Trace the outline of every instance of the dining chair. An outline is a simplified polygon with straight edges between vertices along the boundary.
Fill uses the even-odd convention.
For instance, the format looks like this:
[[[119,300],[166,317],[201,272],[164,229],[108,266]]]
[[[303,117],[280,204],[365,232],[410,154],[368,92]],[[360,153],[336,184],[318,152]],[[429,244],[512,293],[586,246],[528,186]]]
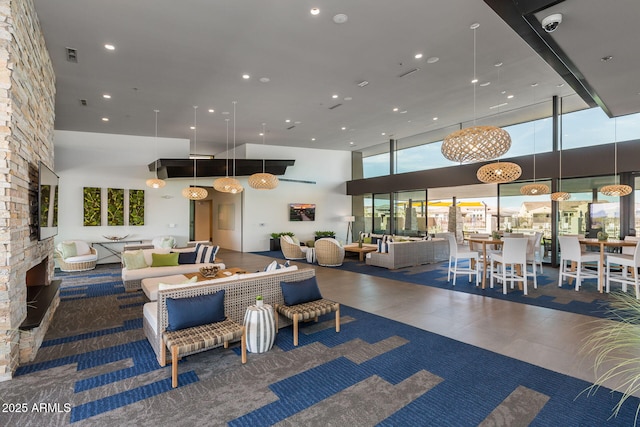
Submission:
[[[471,282],[471,276],[476,275],[476,286],[479,286],[479,255],[477,251],[465,250],[460,249],[453,234],[451,233],[446,233],[445,238],[448,239],[449,245],[449,260],[447,282],[450,282],[452,272],[453,274],[453,286],[455,286],[457,273],[465,274],[469,274],[469,282]],[[468,261],[469,265],[467,266],[458,266],[458,260]],[[475,263],[475,267],[471,266]]]
[[[593,278],[599,280],[600,272],[602,267],[600,263],[600,254],[597,252],[586,252],[582,250],[577,236],[558,236],[560,247],[560,261],[558,286],[562,287],[563,278],[574,278],[576,281],[574,290],[578,291],[581,285],[582,279]],[[596,263],[597,267],[597,273],[590,269],[586,268],[586,263]],[[568,266],[567,263],[571,264],[575,263],[575,270],[572,265]],[[597,285],[600,289],[600,284]]]
[[[511,283],[512,290],[515,282],[522,282],[524,295],[528,295],[527,280],[528,273],[527,268],[527,249],[528,239],[515,237],[507,237],[503,239],[503,249],[501,254],[491,254],[490,288],[494,288],[494,279],[502,281],[503,287],[503,294],[507,294],[507,280]],[[534,279],[534,287],[537,288],[537,284]]]
[[[534,287],[537,288],[537,274],[538,266],[540,269],[540,273],[543,274],[542,267],[540,248],[542,233],[537,232],[532,235],[527,235],[527,265],[531,265],[534,282]]]
[[[638,269],[640,266],[640,244],[637,243],[635,247],[627,247],[633,250],[633,254],[608,254],[606,261],[606,292],[610,293],[610,286],[611,282],[617,282],[621,283],[623,292],[627,292],[627,285],[631,284],[635,287],[636,299],[640,299],[639,278]],[[620,270],[619,272],[612,272],[613,269]]]

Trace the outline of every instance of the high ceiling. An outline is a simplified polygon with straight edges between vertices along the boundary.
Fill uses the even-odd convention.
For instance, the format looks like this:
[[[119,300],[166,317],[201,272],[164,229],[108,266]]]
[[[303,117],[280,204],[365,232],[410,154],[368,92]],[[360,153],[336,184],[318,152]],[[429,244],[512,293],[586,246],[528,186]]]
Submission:
[[[197,114],[197,153],[213,154],[226,150],[226,118],[233,141],[233,104],[236,100],[236,142],[261,143],[262,122],[267,124],[266,144],[356,151],[395,138],[402,138],[512,111],[553,96],[570,97],[572,109],[594,105],[562,71],[557,71],[548,51],[541,50],[529,41],[533,29],[518,30],[522,17],[500,17],[489,5],[500,1],[438,0],[403,0],[393,1],[349,0],[204,1],[200,0],[34,0],[57,79],[55,129],[148,136],[154,136],[154,110],[158,108],[158,136],[193,139],[194,105],[198,105]],[[629,75],[639,69],[636,36],[640,3],[635,0],[598,1],[568,0],[552,7],[563,11],[564,21],[552,35],[583,72],[592,92],[602,90],[596,98],[610,106],[608,112],[613,115],[640,111],[640,86],[626,87],[617,74]],[[615,13],[624,15],[623,25],[597,19],[596,12]],[[601,57],[612,54],[615,73],[600,71]],[[474,32],[469,26],[477,22],[475,69],[480,84],[476,87],[474,112]],[[532,110],[511,115],[518,121],[531,119]],[[67,61],[67,48],[76,49],[77,62]],[[622,57],[624,49],[635,49],[634,57]],[[346,15],[346,23],[333,22],[337,14]],[[584,34],[601,39],[595,46]],[[317,16],[309,14],[312,6],[321,9]],[[103,48],[106,43],[116,46],[113,51]]]

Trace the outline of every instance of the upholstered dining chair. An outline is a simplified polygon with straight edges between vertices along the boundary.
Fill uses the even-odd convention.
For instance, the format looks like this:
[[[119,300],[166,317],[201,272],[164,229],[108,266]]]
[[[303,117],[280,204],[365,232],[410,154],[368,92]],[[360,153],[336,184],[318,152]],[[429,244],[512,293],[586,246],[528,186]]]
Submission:
[[[293,260],[302,259],[306,259],[306,254],[307,248],[302,246],[294,241],[289,235],[284,235],[280,237],[281,250],[283,254],[286,259]]]
[[[635,247],[627,247],[634,250],[632,254],[607,254],[606,265],[606,292],[610,293],[610,286],[611,282],[617,282],[621,283],[623,292],[627,292],[627,285],[632,285],[635,287],[636,299],[640,299],[640,283],[638,269],[640,266],[640,243],[637,243]]]
[[[503,294],[507,294],[507,282],[511,283],[512,290],[515,282],[522,282],[524,295],[528,295],[527,279],[528,273],[527,268],[527,251],[528,239],[517,237],[505,237],[501,254],[491,254],[490,288],[494,288],[494,279],[501,281],[503,286]],[[537,283],[534,279],[534,287],[537,288]]]
[[[449,260],[447,282],[450,282],[452,273],[453,275],[453,286],[455,286],[456,280],[457,273],[468,274],[469,278],[469,282],[471,282],[471,276],[476,275],[476,286],[479,286],[480,265],[478,252],[459,248],[455,236],[451,233],[443,233],[443,237],[449,240]],[[459,266],[457,262],[462,261],[468,261],[469,265],[467,266]],[[471,265],[475,263],[475,267]]]
[[[600,260],[600,254],[597,252],[583,252],[577,236],[566,236],[559,236],[560,252],[561,258],[560,260],[558,286],[561,287],[564,277],[575,279],[575,290],[578,291],[581,285],[582,279],[591,278],[599,279],[601,269]],[[595,263],[597,266],[597,273],[590,269],[585,268],[586,263]],[[575,262],[575,271],[570,265]]]
[[[336,239],[330,238],[323,238],[315,241],[315,251],[317,263],[322,266],[334,267],[342,265],[345,255],[345,250]]]

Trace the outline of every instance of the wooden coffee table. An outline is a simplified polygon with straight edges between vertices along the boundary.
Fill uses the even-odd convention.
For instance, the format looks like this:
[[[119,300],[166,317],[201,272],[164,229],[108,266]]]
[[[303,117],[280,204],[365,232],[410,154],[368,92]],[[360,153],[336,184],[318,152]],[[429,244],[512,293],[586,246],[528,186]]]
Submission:
[[[351,252],[359,254],[359,261],[364,261],[364,256],[366,253],[373,252],[377,251],[377,245],[369,244],[365,244],[361,247],[357,244],[352,244],[343,246],[345,252]]]
[[[200,272],[190,273],[184,273],[184,276],[189,279],[197,276],[197,282],[213,279],[223,278],[228,277],[234,274],[245,274],[249,272],[241,268],[230,268],[228,269],[223,269],[219,271],[215,276],[211,277],[207,277],[203,276]],[[231,274],[224,274],[229,273]]]

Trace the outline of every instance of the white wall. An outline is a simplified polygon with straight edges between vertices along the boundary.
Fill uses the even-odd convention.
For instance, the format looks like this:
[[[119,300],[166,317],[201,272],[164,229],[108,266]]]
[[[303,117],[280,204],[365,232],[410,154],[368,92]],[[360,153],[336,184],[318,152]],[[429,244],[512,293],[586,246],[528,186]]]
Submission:
[[[147,240],[159,235],[175,235],[180,245],[187,242],[189,230],[189,201],[181,196],[181,189],[193,183],[191,179],[168,179],[165,188],[154,190],[146,187],[145,180],[154,176],[147,168],[157,157],[170,158],[187,158],[189,153],[189,139],[158,138],[158,147],[156,152],[155,138],[65,131],[55,131],[55,171],[60,177],[59,233],[54,242],[73,239],[82,239],[92,242],[105,241],[104,235],[127,235],[131,238]],[[246,189],[238,195],[220,193],[210,188],[214,178],[199,178],[198,184],[208,189],[213,199],[213,241],[224,248],[247,252],[269,250],[270,233],[292,231],[302,240],[311,240],[316,230],[334,230],[339,240],[346,240],[347,223],[342,218],[351,214],[351,197],[346,195],[346,181],[351,179],[351,152],[248,144],[236,148],[236,158],[294,159],[295,163],[281,178],[315,183],[281,181],[276,190],[255,190],[248,186],[247,177],[237,177]],[[138,227],[83,227],[83,187],[145,189],[145,225]],[[289,222],[288,207],[290,203],[316,203],[316,220],[312,222]],[[220,204],[226,213],[233,204],[234,218],[233,230],[220,230],[219,225]],[[103,262],[117,262],[118,258],[110,257]],[[224,152],[215,157],[225,158]]]
[[[189,139],[158,138],[156,147],[156,138],[66,131],[55,131],[54,141],[55,151],[55,171],[60,177],[59,225],[55,243],[65,240],[80,239],[92,242],[105,241],[104,235],[128,235],[130,239],[139,239],[146,240],[161,235],[174,235],[180,244],[187,244],[189,229],[189,201],[181,196],[181,190],[190,184],[192,180],[182,179],[167,180],[167,185],[161,189],[151,189],[145,185],[146,179],[154,177],[153,173],[148,171],[147,165],[155,160],[158,152],[158,157],[171,158],[186,158],[189,154]],[[145,189],[145,226],[107,226],[87,227],[83,226],[83,187],[138,189]],[[117,258],[110,256],[100,262],[118,262]],[[104,250],[99,251],[100,258],[109,254]]]

